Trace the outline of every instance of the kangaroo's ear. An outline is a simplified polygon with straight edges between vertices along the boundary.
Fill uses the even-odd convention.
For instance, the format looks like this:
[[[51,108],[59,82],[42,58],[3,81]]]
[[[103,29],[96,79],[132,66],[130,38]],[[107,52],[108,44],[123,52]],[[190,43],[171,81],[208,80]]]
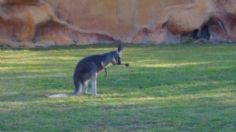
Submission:
[[[118,47],[117,51],[120,52],[123,50],[123,45],[120,43]]]

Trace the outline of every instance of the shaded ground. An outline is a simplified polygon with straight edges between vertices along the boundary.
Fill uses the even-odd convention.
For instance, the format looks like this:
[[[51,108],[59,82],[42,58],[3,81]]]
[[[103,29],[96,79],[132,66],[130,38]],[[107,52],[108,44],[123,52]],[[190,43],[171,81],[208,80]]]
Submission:
[[[54,48],[46,50],[20,50],[0,49],[0,131],[93,131],[135,131],[139,130],[148,131],[219,131],[230,132],[236,130],[236,59],[236,45],[200,45],[184,44],[186,45],[162,46],[130,46],[126,47],[123,57],[124,61],[130,63],[131,67],[127,68],[117,66],[109,67],[108,78],[105,80],[104,73],[100,73],[98,83],[99,97],[85,96],[72,97],[57,99],[50,99],[45,96],[56,93],[69,93],[73,91],[72,78],[73,71],[78,60],[82,57],[91,54],[104,52],[112,50],[114,48],[106,45],[100,46],[87,46],[67,48]]]

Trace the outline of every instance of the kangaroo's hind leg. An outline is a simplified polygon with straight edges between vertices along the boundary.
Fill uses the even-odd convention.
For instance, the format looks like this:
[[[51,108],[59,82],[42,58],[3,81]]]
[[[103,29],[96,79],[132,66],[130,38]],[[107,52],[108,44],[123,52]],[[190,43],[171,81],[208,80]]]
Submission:
[[[84,81],[82,89],[82,93],[87,94],[87,92],[89,80],[85,81]]]
[[[92,92],[93,96],[97,96],[97,74],[96,72],[92,78]]]
[[[95,63],[89,62],[91,63],[86,63],[86,68],[84,69],[83,76],[81,76],[82,80],[87,80],[83,82],[85,83],[84,84],[83,87],[84,85],[84,90],[82,91],[86,91],[88,84],[89,80],[91,80],[92,82],[92,94],[96,96],[97,95],[97,91],[96,82],[95,83],[94,80],[96,81],[97,77],[97,67]]]

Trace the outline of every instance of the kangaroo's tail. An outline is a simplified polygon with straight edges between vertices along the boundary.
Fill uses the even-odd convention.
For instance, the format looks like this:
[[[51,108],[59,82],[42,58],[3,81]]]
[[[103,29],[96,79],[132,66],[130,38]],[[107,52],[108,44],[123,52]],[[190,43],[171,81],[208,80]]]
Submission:
[[[66,97],[73,96],[73,94],[51,94],[53,95],[49,95],[48,98],[62,98]]]
[[[75,89],[73,95],[77,95],[81,93],[81,84],[82,84],[80,80],[75,73],[74,78],[74,85]]]
[[[48,96],[48,98],[65,98],[66,97],[78,95],[80,92],[80,84],[78,80],[77,82],[75,78],[74,81],[75,89],[73,93],[69,94],[53,94]]]
[[[80,86],[80,82],[75,80],[74,81],[75,89],[73,93],[69,94],[53,94],[48,96],[48,98],[62,98],[72,96],[79,95],[81,90]]]
[[[81,82],[79,78],[78,77],[78,71],[77,70],[79,69],[76,69],[75,74],[74,72],[74,77],[73,77],[75,89],[73,93],[71,94],[53,94],[48,96],[48,98],[62,98],[72,96],[79,95],[81,91],[80,85],[81,87]]]

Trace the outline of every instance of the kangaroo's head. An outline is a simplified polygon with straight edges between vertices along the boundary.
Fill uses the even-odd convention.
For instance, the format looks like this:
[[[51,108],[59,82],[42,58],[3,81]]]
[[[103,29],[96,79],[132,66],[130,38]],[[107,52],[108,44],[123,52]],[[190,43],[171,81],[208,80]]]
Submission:
[[[120,43],[116,51],[113,52],[113,56],[111,62],[113,65],[121,65],[122,64],[121,59],[123,47]]]

